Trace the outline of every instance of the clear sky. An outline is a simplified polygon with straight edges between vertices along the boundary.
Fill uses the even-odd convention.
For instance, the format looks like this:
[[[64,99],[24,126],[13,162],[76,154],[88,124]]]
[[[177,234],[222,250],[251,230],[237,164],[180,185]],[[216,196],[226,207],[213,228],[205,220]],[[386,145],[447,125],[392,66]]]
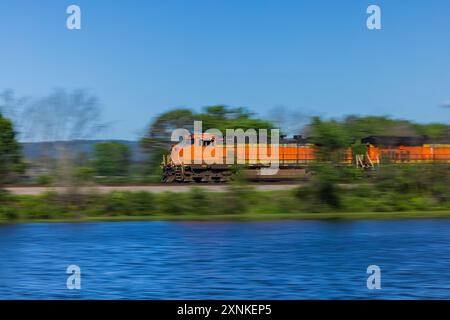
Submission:
[[[0,89],[11,88],[19,95],[45,96],[54,88],[88,88],[100,98],[103,107],[104,121],[112,124],[104,135],[108,138],[137,139],[154,116],[175,107],[191,107],[199,110],[204,105],[219,104],[248,107],[264,116],[278,106],[320,115],[337,117],[348,114],[388,115],[422,122],[437,121],[450,123],[450,108],[440,107],[450,101],[450,2],[446,0],[399,1],[329,0],[160,0],[156,1],[82,0],[0,0]],[[378,4],[382,11],[382,30],[371,31],[366,28],[366,9],[369,4]],[[71,4],[80,5],[82,14],[82,30],[66,29],[66,7]]]

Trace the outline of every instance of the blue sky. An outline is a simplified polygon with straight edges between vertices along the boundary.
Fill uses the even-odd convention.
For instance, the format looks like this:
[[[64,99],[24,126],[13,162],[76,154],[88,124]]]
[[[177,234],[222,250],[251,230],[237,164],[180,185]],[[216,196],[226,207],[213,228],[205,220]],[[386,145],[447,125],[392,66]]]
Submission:
[[[101,99],[105,121],[112,124],[103,134],[105,138],[137,139],[154,116],[175,107],[191,107],[199,110],[204,105],[219,104],[248,107],[265,117],[279,106],[298,111],[331,117],[353,114],[389,115],[421,122],[439,121],[450,123],[450,108],[441,108],[442,103],[450,101],[450,1],[310,0],[306,1],[264,0],[162,0],[155,1],[81,0],[42,0],[38,1],[2,0],[0,4],[0,89],[11,88],[19,95],[43,96],[56,87],[71,89],[88,88]],[[82,31],[66,30],[66,7],[71,4],[80,5],[82,13]],[[382,11],[382,30],[371,31],[366,28],[366,9],[369,4],[378,4]]]

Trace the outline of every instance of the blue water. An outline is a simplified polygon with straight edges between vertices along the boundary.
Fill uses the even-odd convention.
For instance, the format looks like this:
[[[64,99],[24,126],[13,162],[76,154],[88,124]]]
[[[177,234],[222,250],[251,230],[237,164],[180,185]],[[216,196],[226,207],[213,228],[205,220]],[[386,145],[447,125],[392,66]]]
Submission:
[[[101,299],[317,299],[379,298],[394,299],[450,298],[450,220],[406,220],[393,221],[320,222],[316,221],[242,222],[203,223],[197,222],[137,222],[91,223],[25,224],[0,226],[0,299],[78,299],[82,298]],[[69,290],[66,286],[66,267],[73,264],[81,267],[81,290]],[[378,265],[381,269],[381,290],[368,290],[366,286],[367,275],[366,270],[369,265]]]

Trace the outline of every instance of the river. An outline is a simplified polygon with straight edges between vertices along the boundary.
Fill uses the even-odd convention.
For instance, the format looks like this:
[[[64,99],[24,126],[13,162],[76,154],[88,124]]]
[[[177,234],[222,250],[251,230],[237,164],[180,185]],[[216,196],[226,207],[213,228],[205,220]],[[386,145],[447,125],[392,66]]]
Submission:
[[[450,220],[403,220],[399,221],[353,221],[339,222],[307,221],[233,222],[111,222],[89,223],[40,223],[0,225],[0,299],[397,299],[450,298]],[[66,270],[69,265],[78,265],[81,271],[81,289],[69,290],[66,285],[67,277]],[[367,269],[371,265],[378,265],[381,271],[381,289],[369,290],[366,285]]]

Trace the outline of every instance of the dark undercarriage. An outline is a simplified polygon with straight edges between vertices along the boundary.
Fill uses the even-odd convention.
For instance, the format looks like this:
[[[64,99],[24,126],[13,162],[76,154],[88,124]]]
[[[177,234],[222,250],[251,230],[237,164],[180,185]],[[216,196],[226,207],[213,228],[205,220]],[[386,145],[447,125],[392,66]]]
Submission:
[[[163,167],[162,181],[166,183],[192,183],[225,183],[231,181],[232,177],[236,175],[236,168],[226,165],[182,165],[178,166],[167,166]],[[304,166],[281,166],[277,174],[271,175],[261,175],[260,172],[261,166],[247,166],[244,168],[239,169],[239,173],[249,181],[276,181],[293,180],[291,179],[306,177],[308,173]]]

